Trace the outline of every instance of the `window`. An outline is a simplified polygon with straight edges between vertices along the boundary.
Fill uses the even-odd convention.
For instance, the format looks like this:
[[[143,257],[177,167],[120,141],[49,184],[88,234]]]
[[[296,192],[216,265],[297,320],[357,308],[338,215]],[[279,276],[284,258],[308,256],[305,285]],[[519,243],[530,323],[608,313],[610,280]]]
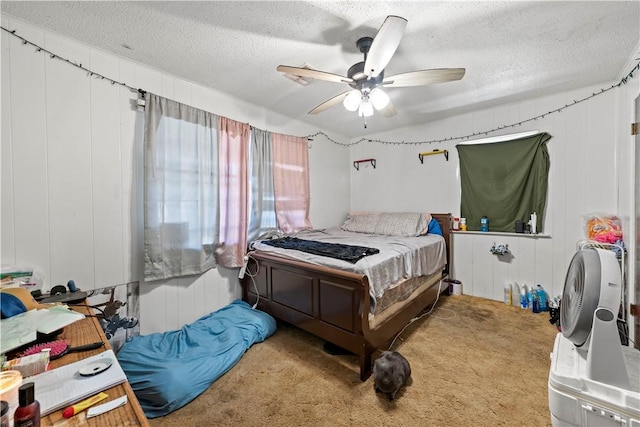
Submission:
[[[152,94],[147,94],[145,113],[145,170],[144,203],[145,275],[148,281],[201,273],[216,266],[215,249],[219,237],[218,191],[218,149],[217,118],[213,115]]]
[[[461,216],[466,218],[468,230],[480,230],[481,217],[489,217],[490,231],[503,232],[515,232],[515,225],[517,220],[528,222],[531,213],[537,213],[537,231],[541,233],[547,194],[550,163],[546,142],[552,137],[546,133],[536,133],[532,135],[514,135],[511,139],[494,142],[457,144],[460,163],[461,189]]]
[[[145,113],[145,187],[144,198],[145,264],[145,280],[156,280],[202,273],[218,264],[228,267],[240,267],[247,249],[247,242],[276,227],[288,232],[312,227],[309,221],[309,186],[308,149],[306,139],[262,131],[245,124],[147,93]]]

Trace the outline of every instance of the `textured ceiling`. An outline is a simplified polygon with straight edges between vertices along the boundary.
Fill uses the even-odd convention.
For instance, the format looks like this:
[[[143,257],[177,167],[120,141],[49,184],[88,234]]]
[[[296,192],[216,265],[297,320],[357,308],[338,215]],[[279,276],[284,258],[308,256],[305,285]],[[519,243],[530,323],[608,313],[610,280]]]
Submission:
[[[219,90],[290,117],[348,137],[356,137],[432,120],[452,114],[590,85],[615,81],[638,45],[640,38],[640,2],[488,1],[463,2],[407,1],[293,1],[205,2],[171,1],[63,2],[1,1],[1,11],[88,44],[211,88]],[[306,86],[298,85],[275,70],[278,64],[301,66],[305,63],[319,70],[345,75],[349,66],[364,59],[354,44],[362,36],[374,36],[388,14],[407,18],[408,24],[398,49],[385,70],[386,75],[431,68],[467,68],[463,80],[422,87],[386,89],[399,113],[390,119],[377,114],[368,119],[368,128],[364,130],[362,118],[338,105],[317,115],[307,115],[309,110],[349,88],[346,84],[315,80]]]

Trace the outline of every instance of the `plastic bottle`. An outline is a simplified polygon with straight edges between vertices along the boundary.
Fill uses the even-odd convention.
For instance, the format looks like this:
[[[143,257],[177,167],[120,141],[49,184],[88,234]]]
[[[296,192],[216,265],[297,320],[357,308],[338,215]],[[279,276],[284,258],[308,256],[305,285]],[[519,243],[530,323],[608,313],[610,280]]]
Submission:
[[[522,309],[527,309],[528,307],[528,301],[526,285],[523,285],[520,289],[520,305]]]
[[[535,300],[534,296],[534,292],[532,287],[528,287],[527,292],[527,307],[530,311],[534,311],[534,300]]]
[[[481,223],[480,230],[482,232],[488,232],[489,230],[489,221],[487,217],[485,216],[484,215],[481,219]]]
[[[537,234],[537,215],[535,212],[531,214],[530,218],[531,230],[531,234]]]
[[[546,292],[543,287],[539,284],[538,284],[536,288],[536,295],[538,299],[539,303],[539,311],[548,311],[548,297]]]
[[[463,231],[467,231],[467,229],[466,218],[460,218],[460,230]]]
[[[512,303],[512,288],[511,284],[505,284],[504,289],[504,303],[507,304],[511,305]]]
[[[516,281],[515,280],[512,286],[512,305],[516,306],[520,306],[520,287]]]
[[[19,386],[19,405],[14,414],[14,427],[40,427],[40,403],[35,398],[35,390],[33,382],[29,382]]]
[[[540,311],[540,305],[539,298],[535,290],[532,290],[532,312],[535,313],[539,313]]]

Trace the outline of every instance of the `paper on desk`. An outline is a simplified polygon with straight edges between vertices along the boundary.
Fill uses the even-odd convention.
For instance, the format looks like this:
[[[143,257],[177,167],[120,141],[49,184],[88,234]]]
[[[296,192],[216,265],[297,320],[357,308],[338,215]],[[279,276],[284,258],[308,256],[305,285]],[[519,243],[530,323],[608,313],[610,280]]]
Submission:
[[[41,415],[47,415],[81,400],[126,381],[126,375],[119,364],[113,351],[110,349],[97,355],[27,378],[22,382],[34,382],[35,398],[39,401],[41,408]],[[86,377],[79,374],[79,369],[108,358],[112,365],[102,373]]]
[[[9,318],[0,320],[0,353],[4,353],[29,343],[36,340],[37,336],[35,324],[35,318],[37,315],[37,310],[32,310]]]
[[[4,353],[34,341],[37,339],[37,332],[45,334],[49,334],[70,324],[86,317],[82,314],[71,310],[65,306],[58,305],[43,309],[34,309],[0,321],[0,353]]]
[[[57,305],[49,308],[38,310],[40,312],[44,312],[36,327],[37,331],[44,334],[49,334],[66,326],[78,320],[84,319],[85,315],[69,309],[67,306]]]
[[[89,409],[87,414],[87,418],[89,418],[100,415],[104,413],[112,410],[118,407],[125,405],[127,402],[127,396],[125,395],[121,397],[114,400],[98,406],[93,407]]]

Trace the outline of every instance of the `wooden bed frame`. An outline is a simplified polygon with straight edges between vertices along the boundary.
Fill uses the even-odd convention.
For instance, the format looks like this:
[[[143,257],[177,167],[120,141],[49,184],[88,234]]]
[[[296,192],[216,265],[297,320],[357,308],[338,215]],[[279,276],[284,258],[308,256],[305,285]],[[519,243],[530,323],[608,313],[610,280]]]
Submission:
[[[398,332],[411,320],[436,300],[439,292],[448,291],[448,286],[440,287],[439,281],[407,303],[403,308],[374,329],[370,329],[369,318],[370,297],[368,278],[362,274],[352,273],[281,257],[274,254],[251,252],[247,269],[247,273],[241,281],[243,300],[251,304],[256,302],[256,287],[259,293],[258,309],[357,355],[360,360],[360,378],[363,382],[371,375],[372,355],[377,349],[389,344]],[[447,263],[441,277],[446,278],[451,268],[451,239],[452,215],[448,214],[431,214],[440,223],[446,243]]]

